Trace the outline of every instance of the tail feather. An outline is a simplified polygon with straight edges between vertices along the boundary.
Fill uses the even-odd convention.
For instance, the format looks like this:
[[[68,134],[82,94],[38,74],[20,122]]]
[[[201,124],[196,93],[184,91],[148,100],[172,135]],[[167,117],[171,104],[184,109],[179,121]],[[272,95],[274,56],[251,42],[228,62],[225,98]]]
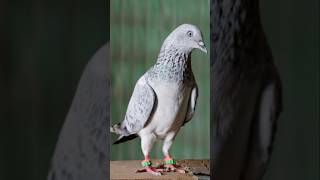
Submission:
[[[118,136],[120,137],[112,144],[118,144],[131,140],[136,138],[137,137],[139,136],[136,134],[132,134],[128,136],[120,135],[122,136]]]
[[[125,130],[121,128],[121,124],[120,123],[116,124],[111,127],[110,128],[110,132],[120,135],[119,138],[112,144],[118,144],[134,139],[139,135],[135,134],[127,134],[129,133],[125,131]]]

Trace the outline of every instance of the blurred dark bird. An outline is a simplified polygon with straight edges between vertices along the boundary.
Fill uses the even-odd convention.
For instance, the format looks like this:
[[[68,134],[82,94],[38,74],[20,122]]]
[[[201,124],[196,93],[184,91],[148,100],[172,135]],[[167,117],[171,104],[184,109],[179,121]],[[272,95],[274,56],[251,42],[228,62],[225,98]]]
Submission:
[[[272,54],[261,25],[259,14],[259,5],[258,0],[251,0],[247,1],[237,0],[227,0],[223,1],[213,0],[211,12],[211,47],[213,74],[211,93],[213,96],[213,127],[211,131],[214,138],[211,148],[213,149],[213,158],[211,167],[213,167],[212,176],[214,180],[258,180],[262,179],[270,159],[276,131],[277,120],[282,109],[281,84],[278,72],[273,62]]]
[[[108,95],[108,88],[109,84],[107,73],[107,68],[108,52],[109,46],[105,45],[96,53],[87,65],[82,76],[70,109],[68,113],[57,143],[48,177],[48,180],[104,180],[109,176],[108,159],[108,145],[107,132],[108,128],[107,115],[109,114]]]

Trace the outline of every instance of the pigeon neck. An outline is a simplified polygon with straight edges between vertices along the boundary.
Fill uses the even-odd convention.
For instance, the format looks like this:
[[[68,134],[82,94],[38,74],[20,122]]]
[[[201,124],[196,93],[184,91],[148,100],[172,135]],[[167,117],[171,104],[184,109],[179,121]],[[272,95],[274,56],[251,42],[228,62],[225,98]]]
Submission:
[[[175,46],[171,45],[169,46],[163,46],[161,49],[160,53],[159,53],[156,65],[166,65],[170,64],[173,66],[184,66],[190,63],[191,63],[189,59],[190,59],[189,57],[191,54],[191,50],[187,49],[177,48]]]
[[[187,83],[192,83],[193,81],[193,75],[191,65],[191,50],[190,52],[181,50],[181,49],[176,48],[172,47],[170,49],[162,48],[160,52],[156,63],[149,72],[149,78],[156,80],[169,82],[182,83],[189,82]]]
[[[223,48],[223,50],[216,48],[212,48],[212,55],[213,63],[217,62],[225,67],[226,64],[232,68],[238,68],[243,66],[252,70],[248,66],[255,67],[257,63],[270,59],[264,52],[269,48],[266,43],[266,39],[261,25],[259,9],[259,0],[225,0],[217,2],[213,7],[211,18],[213,23],[212,26],[217,28],[213,28],[211,32],[213,36],[211,43]],[[265,57],[267,58],[260,58]]]

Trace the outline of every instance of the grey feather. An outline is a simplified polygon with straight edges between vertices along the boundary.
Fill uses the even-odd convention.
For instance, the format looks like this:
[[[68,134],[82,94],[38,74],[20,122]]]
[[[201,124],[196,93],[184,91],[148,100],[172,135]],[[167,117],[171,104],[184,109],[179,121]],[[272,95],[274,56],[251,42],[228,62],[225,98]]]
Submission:
[[[51,163],[51,165],[47,180],[86,180],[90,179],[99,180],[105,180],[109,175],[109,168],[106,168],[108,163],[108,150],[109,142],[107,136],[106,137],[107,132],[105,127],[108,127],[109,101],[108,90],[108,60],[109,46],[105,45],[94,55],[87,65],[83,73],[71,106],[60,134]]]
[[[135,134],[141,130],[145,125],[150,117],[152,113],[153,108],[156,103],[156,98],[155,94],[153,90],[147,82],[144,75],[138,81],[135,87],[131,98],[128,105],[127,110],[124,121],[121,124],[121,130],[122,130],[121,134],[125,136],[128,136],[132,134]]]
[[[279,117],[282,108],[280,100],[281,100],[279,92],[280,92],[280,84],[273,82],[265,87],[262,91],[261,100],[260,104],[258,105],[259,109],[258,110],[257,121],[252,124],[251,129],[251,136],[250,151],[248,151],[246,168],[242,171],[246,172],[242,176],[243,179],[261,179],[266,170],[268,163],[270,159],[276,133],[276,122]],[[259,159],[255,158],[259,156]],[[256,150],[259,149],[259,151]]]
[[[192,118],[195,112],[196,105],[198,96],[198,87],[195,83],[195,85],[192,90],[189,99],[188,105],[188,109],[185,120],[183,124],[183,125],[190,121]]]
[[[231,0],[221,1],[213,0],[212,5],[211,14],[212,22],[211,41],[212,47],[211,52],[212,78],[211,97],[213,114],[212,116],[213,122],[211,127],[213,140],[211,144],[211,153],[213,157],[210,166],[214,168],[211,172],[211,177],[216,180],[261,180],[264,174],[270,159],[276,130],[276,122],[282,109],[281,100],[281,86],[280,77],[276,67],[273,61],[272,54],[262,27],[259,17],[259,0],[254,1],[250,4],[240,0]],[[243,17],[243,12],[247,13]]]

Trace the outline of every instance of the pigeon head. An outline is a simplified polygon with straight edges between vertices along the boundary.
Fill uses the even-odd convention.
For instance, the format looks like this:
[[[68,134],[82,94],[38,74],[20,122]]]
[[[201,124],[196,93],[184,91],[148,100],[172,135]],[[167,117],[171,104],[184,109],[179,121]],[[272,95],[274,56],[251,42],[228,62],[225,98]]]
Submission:
[[[163,47],[164,48],[169,48],[174,47],[184,51],[188,53],[195,49],[195,48],[207,53],[207,50],[204,43],[202,38],[202,34],[199,28],[193,25],[189,24],[182,24],[172,31],[169,35],[164,42]]]

